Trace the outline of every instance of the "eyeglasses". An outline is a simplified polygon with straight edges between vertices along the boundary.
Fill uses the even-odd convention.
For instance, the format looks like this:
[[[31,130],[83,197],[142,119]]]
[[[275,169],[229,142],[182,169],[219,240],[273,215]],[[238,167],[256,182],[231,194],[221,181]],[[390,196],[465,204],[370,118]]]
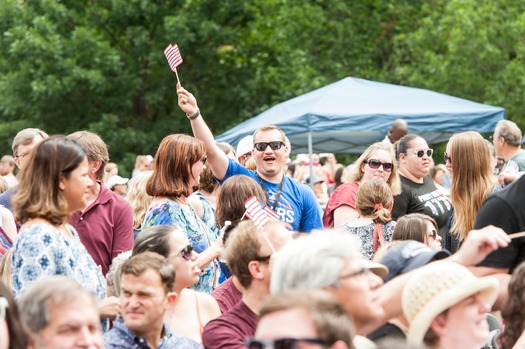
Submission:
[[[272,150],[278,150],[285,144],[281,141],[274,141],[270,142],[259,142],[254,144],[254,148],[258,151],[265,151],[269,145]]]
[[[364,162],[369,165],[369,167],[373,169],[377,169],[381,166],[383,166],[384,171],[389,172],[391,172],[393,168],[393,163],[387,162],[382,162],[378,160],[374,159],[370,159]]]
[[[363,267],[363,268],[357,271],[347,274],[345,274],[339,277],[340,281],[342,279],[352,278],[358,276],[364,275],[368,275],[371,272],[369,268]]]
[[[26,152],[26,153],[19,155],[15,155],[14,158],[23,158],[29,154],[29,152]]]
[[[173,256],[171,257],[175,257],[179,256],[188,261],[192,259],[192,257],[194,249],[192,245],[190,244],[186,245],[181,251]]]
[[[202,164],[205,165],[207,161],[207,157],[205,154],[201,160]]]
[[[450,161],[452,161],[450,156],[445,152],[444,153],[444,158],[445,162],[447,162],[451,164],[452,162]]]
[[[424,150],[414,151],[413,153],[417,155],[417,157],[422,158],[425,154],[429,157],[432,157],[433,153],[433,149],[427,149],[426,151]]]
[[[324,345],[328,345],[327,342],[319,338],[281,338],[279,339],[270,340],[254,339],[249,339],[245,341],[246,348],[251,349],[263,349],[267,348],[282,349],[296,349],[297,343],[302,342]]]
[[[432,231],[428,233],[428,236],[434,239],[436,239],[437,235],[437,231],[434,229],[432,230],[430,230]]]
[[[272,255],[267,255],[269,256],[258,256],[253,260],[261,262],[265,262],[269,261]]]
[[[2,297],[0,297],[0,320],[1,320],[5,319],[6,311],[6,310],[8,307],[8,302],[6,298]]]

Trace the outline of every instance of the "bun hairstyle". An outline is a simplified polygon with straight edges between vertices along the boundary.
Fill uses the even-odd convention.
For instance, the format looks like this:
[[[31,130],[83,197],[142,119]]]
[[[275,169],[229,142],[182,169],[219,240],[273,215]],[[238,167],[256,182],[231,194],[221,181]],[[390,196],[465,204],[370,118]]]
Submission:
[[[390,187],[383,180],[376,178],[372,178],[361,183],[357,192],[356,199],[356,204],[360,212],[363,216],[367,216],[373,219],[374,222],[379,223],[385,223],[392,220],[391,209],[393,202],[393,196]]]
[[[412,142],[414,140],[418,138],[422,138],[421,136],[414,134],[408,134],[403,137],[394,143],[394,147],[397,161],[399,161],[399,155],[402,154],[406,154],[407,150],[409,149]]]

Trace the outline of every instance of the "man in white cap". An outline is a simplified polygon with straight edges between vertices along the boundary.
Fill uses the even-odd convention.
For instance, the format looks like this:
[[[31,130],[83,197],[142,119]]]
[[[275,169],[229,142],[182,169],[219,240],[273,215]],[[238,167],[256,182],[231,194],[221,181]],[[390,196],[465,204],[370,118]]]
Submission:
[[[205,143],[208,162],[215,177],[221,182],[234,175],[246,175],[257,181],[266,193],[267,200],[266,204],[278,214],[281,220],[289,224],[294,231],[309,232],[315,229],[323,229],[319,206],[313,192],[303,184],[285,175],[285,166],[291,152],[284,132],[275,125],[266,125],[259,128],[253,135],[253,143],[252,156],[256,164],[256,171],[249,170],[232,160],[218,147],[210,130],[203,118],[198,107],[195,97],[178,84],[178,104],[185,113],[190,121],[194,136]]]
[[[129,180],[128,178],[124,178],[118,175],[114,175],[109,178],[107,182],[107,185],[111,191],[123,197],[125,197],[127,190],[127,184]]]
[[[238,144],[236,150],[237,158],[240,164],[244,166],[245,166],[247,160],[252,156],[253,144],[253,135],[248,135],[241,139]]]

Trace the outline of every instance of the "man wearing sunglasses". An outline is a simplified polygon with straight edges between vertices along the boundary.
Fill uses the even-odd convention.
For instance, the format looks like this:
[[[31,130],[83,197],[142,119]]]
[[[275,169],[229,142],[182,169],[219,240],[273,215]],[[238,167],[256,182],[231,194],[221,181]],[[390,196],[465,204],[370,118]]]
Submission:
[[[186,114],[191,123],[194,136],[205,143],[209,164],[215,177],[221,182],[234,175],[246,175],[256,180],[266,193],[268,205],[280,215],[280,220],[290,224],[294,231],[309,232],[314,229],[322,229],[320,210],[315,195],[307,186],[285,175],[284,171],[286,162],[289,156],[290,149],[286,144],[285,134],[277,126],[267,125],[260,128],[253,134],[253,147],[250,152],[256,163],[257,169],[251,172],[241,165],[228,158],[215,143],[213,135],[204,120],[199,110],[195,97],[179,85],[177,89],[179,106]]]
[[[209,322],[206,326],[202,337],[204,346],[208,349],[244,349],[244,340],[254,335],[257,322],[257,317],[261,304],[269,295],[271,273],[270,272],[270,260],[274,252],[279,250],[281,246],[292,240],[291,234],[281,222],[270,223],[265,226],[263,231],[259,231],[254,223],[249,221],[241,221],[237,227],[232,230],[226,244],[223,255],[232,272],[237,278],[243,289],[242,299],[238,304],[216,319]]]
[[[246,349],[263,349],[267,348],[284,349],[293,349],[297,348],[310,349],[322,348],[339,349],[345,349],[352,348],[353,330],[354,326],[351,318],[333,297],[324,291],[316,290],[297,290],[270,297],[265,302],[259,314],[259,320],[254,338],[246,340]]]

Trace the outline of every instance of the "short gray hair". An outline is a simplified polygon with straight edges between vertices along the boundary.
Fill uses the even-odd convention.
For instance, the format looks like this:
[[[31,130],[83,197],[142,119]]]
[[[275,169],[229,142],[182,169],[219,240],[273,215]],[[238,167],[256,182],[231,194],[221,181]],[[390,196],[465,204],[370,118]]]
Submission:
[[[346,261],[356,258],[361,259],[361,242],[357,237],[347,233],[343,233],[333,230],[324,230],[310,233],[287,244],[274,257],[270,290],[273,295],[292,289],[314,289],[337,285],[339,281],[339,275]]]
[[[112,296],[120,297],[120,282],[121,270],[123,263],[131,257],[132,251],[125,251],[116,256],[112,261],[111,265],[108,272],[106,276],[106,280]]]
[[[21,319],[23,323],[30,332],[36,333],[45,328],[51,322],[51,309],[58,303],[62,304],[79,299],[85,299],[89,302],[92,302],[94,308],[97,308],[96,300],[93,295],[86,290],[75,280],[64,276],[55,275],[41,278],[32,285],[21,297],[19,301]]]
[[[519,127],[513,122],[509,120],[500,120],[497,124],[496,128],[497,134],[501,137],[505,139],[506,143],[512,146],[517,147],[521,146],[522,137],[522,133]]]
[[[35,128],[27,128],[18,132],[14,138],[12,144],[13,156],[18,158],[17,150],[20,145],[27,145],[31,144],[36,136],[41,136],[43,140],[49,138],[49,135],[45,132],[39,129]]]

